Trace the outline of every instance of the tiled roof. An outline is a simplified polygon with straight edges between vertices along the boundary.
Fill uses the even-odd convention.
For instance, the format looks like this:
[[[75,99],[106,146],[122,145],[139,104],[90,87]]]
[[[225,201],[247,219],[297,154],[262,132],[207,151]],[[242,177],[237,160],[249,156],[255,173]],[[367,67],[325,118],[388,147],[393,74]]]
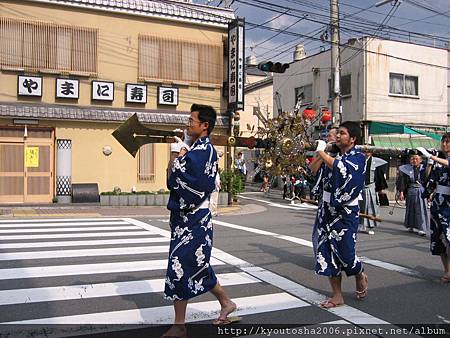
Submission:
[[[135,113],[138,113],[139,120],[143,123],[154,124],[180,125],[185,124],[191,113],[187,111],[183,111],[172,113],[162,110],[141,110],[95,107],[84,107],[60,105],[27,104],[17,103],[0,103],[0,117],[5,118],[24,118],[52,120],[92,121],[99,122],[123,122]],[[218,115],[216,126],[221,127],[228,127],[228,116]]]
[[[181,21],[186,21],[199,24],[226,27],[228,22],[235,18],[234,11],[231,9],[209,6],[174,0],[159,0],[155,1],[149,0],[26,0],[33,2],[44,3],[107,11],[123,13],[127,14],[145,16]]]

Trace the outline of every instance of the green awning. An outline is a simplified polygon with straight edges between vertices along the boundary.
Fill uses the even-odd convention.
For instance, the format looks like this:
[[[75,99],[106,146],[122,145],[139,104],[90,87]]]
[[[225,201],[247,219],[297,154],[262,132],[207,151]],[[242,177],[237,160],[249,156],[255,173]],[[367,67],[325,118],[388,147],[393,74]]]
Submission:
[[[420,137],[404,137],[385,135],[372,135],[372,140],[375,146],[384,147],[407,148],[415,148],[420,147],[440,149],[440,141],[435,140],[430,138]]]
[[[369,131],[370,135],[391,134],[421,134],[416,131],[404,125],[400,124],[396,124],[377,122],[370,122],[369,129]]]
[[[425,135],[435,140],[440,142],[442,135],[437,134],[425,131],[415,130],[417,129],[411,129],[413,130],[420,134]]]
[[[421,135],[427,136],[435,140],[440,142],[441,135],[432,132],[424,131],[409,127],[405,125],[401,124],[390,123],[378,122],[370,122],[369,127],[369,131],[370,135],[397,134]]]

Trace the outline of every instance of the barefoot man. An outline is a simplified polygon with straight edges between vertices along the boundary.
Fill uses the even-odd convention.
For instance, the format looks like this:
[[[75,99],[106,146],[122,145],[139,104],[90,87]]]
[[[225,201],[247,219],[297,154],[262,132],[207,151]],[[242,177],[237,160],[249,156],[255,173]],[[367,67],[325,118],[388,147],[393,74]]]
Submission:
[[[209,139],[209,135],[215,126],[216,118],[216,111],[210,106],[193,104],[191,108],[191,113],[187,128],[188,135],[194,140],[191,147],[181,141],[171,145],[171,152],[178,152],[178,155],[168,167],[168,187],[170,191],[170,198],[167,206],[170,211],[170,218],[171,238],[164,292],[165,298],[174,301],[175,318],[174,324],[162,337],[186,337],[185,319],[188,300],[193,297],[198,296],[209,291],[213,293],[220,303],[221,308],[219,317],[212,323],[222,325],[230,322],[229,314],[236,310],[236,305],[227,295],[218,281],[210,263],[213,235],[213,228],[209,206],[210,195],[215,190],[215,179],[218,172],[218,159],[217,154]]]

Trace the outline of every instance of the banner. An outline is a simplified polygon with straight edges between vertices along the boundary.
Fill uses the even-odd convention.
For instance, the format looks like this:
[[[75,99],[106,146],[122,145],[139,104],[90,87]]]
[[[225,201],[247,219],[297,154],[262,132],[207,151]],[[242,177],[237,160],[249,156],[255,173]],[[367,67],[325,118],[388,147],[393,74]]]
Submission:
[[[235,111],[244,109],[244,96],[245,74],[245,45],[244,41],[245,35],[245,22],[243,18],[239,18],[229,23],[228,30],[228,109]]]

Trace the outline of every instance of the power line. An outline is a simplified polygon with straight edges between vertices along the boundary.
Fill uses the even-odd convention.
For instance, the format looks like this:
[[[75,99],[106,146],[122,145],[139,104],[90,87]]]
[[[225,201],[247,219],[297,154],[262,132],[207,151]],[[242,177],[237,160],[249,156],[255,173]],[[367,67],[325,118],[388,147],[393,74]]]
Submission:
[[[396,2],[394,6],[392,6],[388,13],[381,23],[379,27],[371,37],[367,38],[363,48],[362,50],[356,52],[351,56],[342,62],[341,61],[341,65],[343,65],[351,61],[352,60],[361,53],[364,48],[365,50],[369,42],[373,40],[376,35],[377,32],[382,30],[384,26],[389,20],[399,7],[400,3]]]
[[[280,5],[276,5],[260,0],[253,0],[253,2],[249,2],[244,0],[237,0],[237,2],[267,10],[273,11],[281,13],[281,10],[285,11],[289,9],[291,10],[287,15],[299,18],[302,17],[293,13],[293,12],[297,12],[308,15],[305,20],[317,23],[322,24],[324,20],[329,20],[329,15],[319,14]],[[366,19],[358,18],[358,21],[350,20],[341,22],[341,29],[358,33],[365,35],[371,35],[372,32],[367,31],[367,26],[372,30],[378,26],[378,23],[371,23]],[[396,31],[396,35],[409,38],[412,35],[429,39],[430,37],[433,38],[438,39],[444,43],[448,42],[448,37],[437,36],[404,30],[389,26],[385,28]],[[342,25],[345,24],[343,23],[352,25],[347,27]],[[354,27],[360,28],[356,30]]]
[[[440,13],[429,16],[425,17],[425,18],[413,20],[409,20],[408,22],[402,23],[395,26],[394,27],[404,26],[405,25],[417,22],[422,22],[426,23],[428,22],[424,21],[423,20],[435,17],[441,15]],[[445,14],[450,13],[450,9],[449,11],[444,12]],[[447,25],[443,25],[447,27],[449,26]]]
[[[434,8],[428,5],[426,5],[414,0],[404,0],[405,2],[417,7],[423,9],[427,10],[439,15],[445,16],[450,18],[450,16],[445,14],[445,11],[444,13],[440,10]]]
[[[369,50],[365,50],[368,53],[387,57],[403,61],[430,66],[448,70],[450,69],[449,67],[420,61],[416,60],[409,59],[393,55]],[[303,37],[308,39],[317,40],[321,41],[320,38],[299,33],[288,31],[283,31],[283,34],[294,36]],[[364,50],[363,48],[348,45],[339,43],[338,45],[341,47],[344,47],[355,50]],[[264,29],[276,32],[281,30],[270,27],[264,25]],[[246,23],[252,25],[256,25],[258,24],[247,21]]]
[[[262,23],[261,25],[265,25],[271,22],[272,22],[282,16],[288,13],[289,11],[288,9],[287,11],[276,16]],[[256,27],[247,28],[246,26],[246,31],[249,31],[259,27],[260,26],[254,26]]]
[[[340,5],[342,6],[351,7],[349,8],[364,9],[355,5],[346,3],[342,1],[340,1]],[[411,21],[415,21],[416,19],[409,18],[396,15],[398,16],[392,16],[397,19]],[[366,9],[367,12],[382,15],[384,15],[384,13],[369,9]],[[441,26],[448,27],[448,25],[430,22],[428,22],[422,21],[425,23],[433,25],[437,25]],[[393,26],[395,27],[403,25],[403,24],[399,25]],[[425,19],[430,18],[428,17],[426,18],[422,18]],[[403,23],[406,24],[408,23]]]
[[[273,39],[281,34],[282,34],[282,30],[274,35],[266,39],[261,42],[257,43],[255,47],[256,47],[265,43]],[[292,24],[291,24],[283,29],[284,30],[286,30],[294,26],[304,19],[305,18],[300,18]]]

